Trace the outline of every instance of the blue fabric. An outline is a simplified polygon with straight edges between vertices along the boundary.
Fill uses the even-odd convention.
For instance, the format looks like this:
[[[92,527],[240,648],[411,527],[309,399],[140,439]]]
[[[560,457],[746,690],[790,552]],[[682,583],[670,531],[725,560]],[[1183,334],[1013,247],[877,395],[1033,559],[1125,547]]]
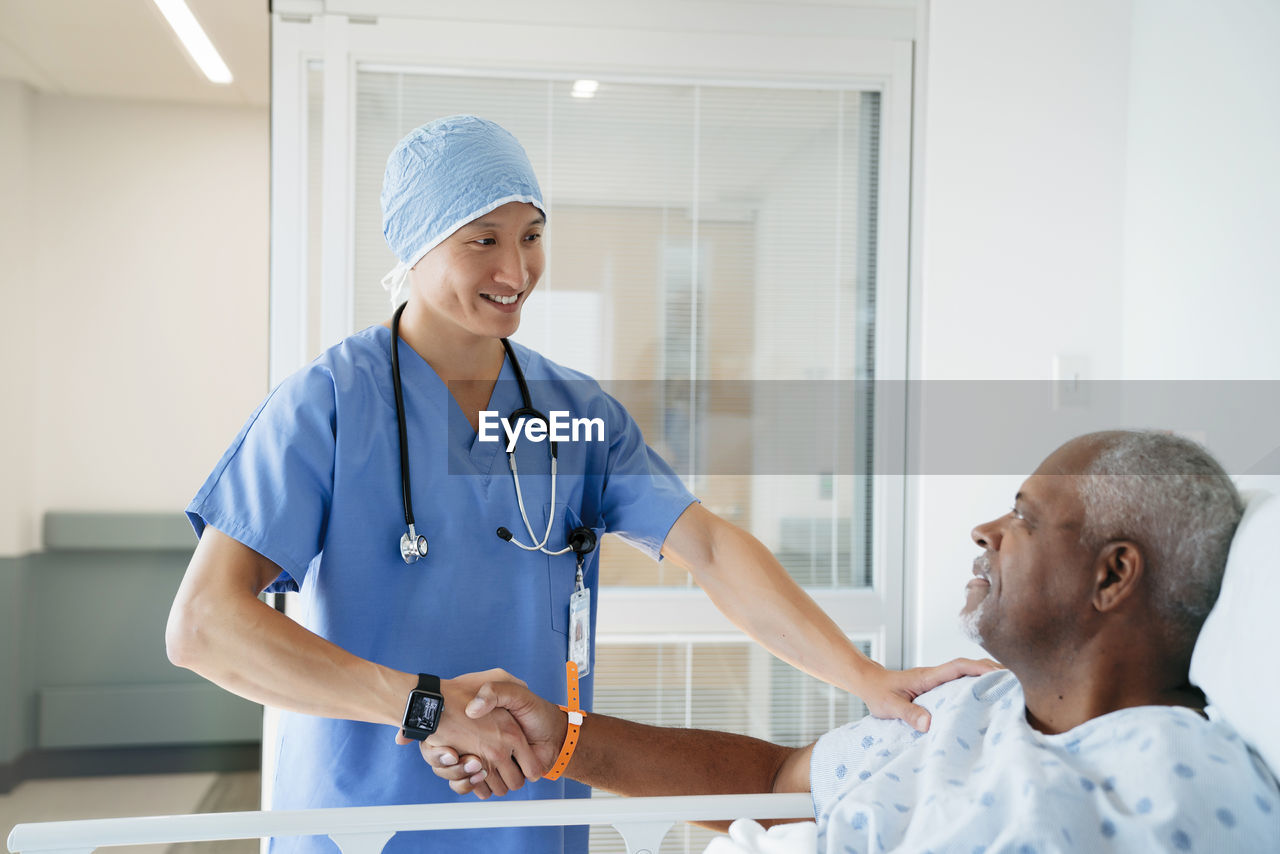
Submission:
[[[533,204],[546,215],[540,187],[526,153],[514,136],[495,123],[474,116],[460,115],[437,119],[410,132],[393,150],[387,162],[380,200],[383,216],[383,232],[387,243],[402,264],[410,266],[463,225],[511,201]]]
[[[187,509],[197,534],[210,524],[276,562],[284,571],[272,588],[301,590],[303,624],[354,654],[403,671],[452,676],[499,666],[524,679],[542,697],[564,698],[569,598],[574,586],[576,557],[525,553],[494,535],[501,524],[527,539],[501,443],[481,443],[439,377],[408,345],[400,348],[417,528],[429,539],[429,556],[410,566],[401,561],[398,543],[404,528],[388,329],[378,325],[351,336],[280,385],[254,413]],[[620,404],[587,377],[559,366],[516,344],[536,408],[604,419],[606,440],[560,443],[556,521],[547,547],[556,551],[577,524],[617,533],[655,558],[670,528],[694,499],[664,462],[647,447],[637,426]],[[455,795],[433,775],[414,747],[397,747],[391,727],[286,713],[282,717],[273,809],[287,809],[475,800]],[[537,852],[586,851],[585,827],[397,834],[386,852]],[[540,537],[546,524],[550,485],[548,445],[522,441],[516,451],[529,519]],[[531,783],[508,799],[587,797],[587,788],[563,780]],[[511,366],[505,363],[488,408],[508,414],[522,404]],[[289,838],[272,843],[277,851],[337,851],[327,838]],[[585,584],[598,589],[598,549],[585,564]],[[581,684],[583,706],[590,709],[594,680],[590,675]]]
[[[810,768],[820,851],[843,854],[889,850],[951,852],[1280,851],[1280,791],[1272,774],[1226,723],[1206,720],[1187,708],[1151,706],[1128,708],[1095,718],[1065,733],[1044,736],[1026,724],[1024,695],[1017,679],[1006,670],[949,682],[917,699],[933,714],[929,733],[921,735],[902,722],[868,718],[825,734],[814,747]]]

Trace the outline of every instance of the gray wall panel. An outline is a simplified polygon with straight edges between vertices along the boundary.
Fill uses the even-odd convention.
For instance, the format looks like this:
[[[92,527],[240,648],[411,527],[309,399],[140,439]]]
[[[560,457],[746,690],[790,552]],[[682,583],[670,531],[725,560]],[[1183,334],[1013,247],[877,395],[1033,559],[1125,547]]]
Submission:
[[[192,552],[197,538],[183,513],[107,513],[58,511],[46,513],[44,521],[44,547],[50,551],[77,551],[100,552],[116,550],[174,550]]]
[[[194,675],[170,665],[164,648],[164,631],[169,610],[191,552],[120,551],[80,552],[49,551],[33,557],[26,598],[33,622],[30,639],[38,664],[36,687],[69,685],[144,684],[200,680]]]
[[[22,752],[25,746],[24,732],[25,718],[22,712],[22,699],[28,695],[25,689],[25,670],[22,658],[23,612],[23,582],[26,570],[26,558],[0,558],[0,764],[10,762]]]
[[[44,521],[47,551],[16,558],[0,558],[0,770],[21,769],[23,756],[43,749],[139,747],[143,749],[168,745],[215,745],[256,741],[260,736],[260,709],[169,663],[164,649],[164,630],[170,606],[196,543],[183,514],[49,513]],[[98,712],[87,722],[80,721],[97,698]]]
[[[251,742],[261,738],[262,707],[205,682],[198,684],[168,685],[102,685],[42,689],[39,693],[38,744],[40,748],[51,748],[189,744],[196,742]]]

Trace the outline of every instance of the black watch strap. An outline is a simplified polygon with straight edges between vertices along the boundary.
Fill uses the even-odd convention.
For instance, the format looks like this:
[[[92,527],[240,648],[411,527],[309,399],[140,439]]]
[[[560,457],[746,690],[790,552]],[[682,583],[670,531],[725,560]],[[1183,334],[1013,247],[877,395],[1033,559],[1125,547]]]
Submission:
[[[441,694],[440,677],[430,674],[420,673],[416,690],[423,691],[428,691],[435,694]]]

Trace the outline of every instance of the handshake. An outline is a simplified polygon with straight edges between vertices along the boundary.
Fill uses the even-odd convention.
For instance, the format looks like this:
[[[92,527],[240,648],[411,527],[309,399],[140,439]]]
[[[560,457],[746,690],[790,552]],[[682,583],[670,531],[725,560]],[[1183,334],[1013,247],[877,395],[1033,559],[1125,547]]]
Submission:
[[[436,732],[420,744],[420,752],[437,776],[449,781],[450,789],[459,794],[472,793],[482,799],[520,789],[526,781],[538,780],[552,767],[564,744],[568,727],[567,713],[530,691],[525,683],[500,668],[442,680],[441,690],[445,697],[444,712]],[[398,730],[397,744],[413,744]]]
[[[707,730],[656,727],[592,712],[584,720],[564,775],[588,786],[625,796],[698,795],[809,791],[809,748],[788,748],[743,735]],[[568,715],[556,705],[534,694],[527,685],[499,668],[441,681],[446,705],[438,730],[420,745],[421,753],[436,775],[448,781],[451,789],[458,794],[472,793],[482,799],[507,793],[543,776],[557,761],[568,733]],[[401,732],[396,741],[409,743]]]

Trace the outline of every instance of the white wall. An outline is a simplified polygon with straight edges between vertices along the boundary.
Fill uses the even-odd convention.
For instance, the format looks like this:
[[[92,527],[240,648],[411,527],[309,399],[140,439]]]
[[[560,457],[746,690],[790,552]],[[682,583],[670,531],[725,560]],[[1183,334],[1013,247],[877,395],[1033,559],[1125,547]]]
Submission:
[[[1212,5],[1184,0],[1134,0],[1126,213],[1124,310],[1124,366],[1128,377],[1155,380],[1280,380],[1280,153],[1280,22],[1280,5],[1270,0],[1220,0]],[[1280,433],[1273,425],[1247,425],[1245,436],[1232,437],[1230,424],[1217,424],[1208,416],[1190,428],[1205,432],[1205,441],[1253,445],[1256,436],[1272,451],[1268,468],[1274,472]],[[1236,478],[1242,488],[1263,488],[1280,494],[1280,475],[1253,474]],[[1256,448],[1245,454],[1242,460],[1257,460]],[[1275,394],[1274,385],[1260,392]]]
[[[4,83],[2,136],[4,181],[26,180],[28,202],[10,207],[8,192],[0,231],[6,262],[1,270],[5,329],[5,440],[0,457],[17,488],[6,487],[0,514],[0,555],[19,555],[39,549],[41,516],[48,509],[181,511],[266,388],[267,308],[268,115],[265,109],[187,106],[35,95]]]
[[[1280,272],[1280,160],[1275,153],[1280,131],[1280,7],[1264,0],[1226,0],[1212,4],[1178,0],[1006,3],[983,0],[949,0],[932,4],[926,51],[923,271],[919,376],[928,379],[1049,379],[1054,354],[1085,355],[1094,379],[1280,379],[1280,289],[1275,286]],[[914,659],[921,664],[979,652],[958,631],[955,616],[976,549],[965,538],[971,526],[1006,511],[1021,475],[933,477],[916,479]],[[1250,477],[1241,485],[1278,487],[1280,479]],[[1203,439],[1221,453],[1211,429]]]
[[[1048,379],[1053,353],[1089,353],[1100,376],[1120,375],[1119,326],[1130,3],[1111,0],[1051,0],[1014,4],[998,0],[949,0],[932,4],[928,36],[923,190],[923,332],[920,375],[927,379]]]
[[[1211,4],[1186,0],[1135,0],[1131,72],[1124,295],[1124,360],[1127,376],[1155,379],[1280,379],[1280,124],[1280,5],[1272,0],[1220,0]]]
[[[912,376],[926,380],[1050,380],[1054,354],[1086,354],[1097,377],[1119,377],[1122,369],[1120,297],[1124,255],[1122,243],[1130,6],[1128,2],[1056,0],[1019,4],[990,0],[948,0],[931,4],[927,40],[924,120],[922,274],[918,360]],[[916,606],[916,636],[907,640],[908,660],[933,663],[958,654],[981,654],[960,632],[956,617],[977,550],[967,538],[972,527],[1007,510],[1021,477],[981,474],[975,476],[927,474],[912,478],[914,574],[909,580],[908,601]],[[939,429],[924,410],[925,430]]]

